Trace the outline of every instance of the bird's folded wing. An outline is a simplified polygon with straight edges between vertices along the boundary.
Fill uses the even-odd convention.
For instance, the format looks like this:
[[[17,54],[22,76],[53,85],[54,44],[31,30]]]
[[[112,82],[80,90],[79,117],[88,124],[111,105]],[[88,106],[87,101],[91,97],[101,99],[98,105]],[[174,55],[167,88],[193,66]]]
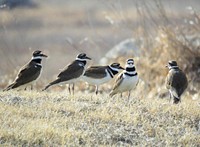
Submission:
[[[84,75],[87,76],[95,78],[104,78],[106,76],[106,72],[105,71],[106,67],[102,66],[93,66],[89,68],[88,68],[85,73]]]
[[[61,72],[58,76],[58,78],[63,79],[64,81],[80,77],[83,73],[84,67],[79,65],[79,63],[77,62],[73,62],[73,63],[69,65],[62,71]]]
[[[113,88],[113,91],[116,90],[123,81],[123,74],[120,74],[117,78],[115,82],[115,84]]]
[[[39,67],[32,65],[33,66],[28,65],[26,66],[24,66],[20,71],[15,81],[17,83],[21,84],[25,84],[37,79],[40,73],[41,69],[41,67]]]

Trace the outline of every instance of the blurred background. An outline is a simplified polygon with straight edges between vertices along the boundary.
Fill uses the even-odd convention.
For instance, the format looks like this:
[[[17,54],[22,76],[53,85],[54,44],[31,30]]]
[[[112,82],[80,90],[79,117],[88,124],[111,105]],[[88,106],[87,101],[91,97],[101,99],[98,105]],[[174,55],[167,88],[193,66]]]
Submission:
[[[151,90],[164,84],[165,77],[168,71],[165,67],[167,61],[172,59],[177,61],[181,68],[186,72],[190,82],[189,92],[193,94],[197,92],[199,88],[200,76],[200,51],[199,47],[200,43],[200,0],[104,0],[86,0],[82,1],[66,0],[0,0],[0,87],[2,88],[12,82],[18,71],[31,57],[32,52],[37,49],[41,50],[50,57],[43,61],[44,66],[42,76],[38,82],[38,86],[42,86],[56,77],[60,70],[76,57],[77,53],[84,52],[94,60],[89,64],[107,64],[118,61],[124,65],[125,61],[128,57],[134,57],[139,75],[146,86]]]

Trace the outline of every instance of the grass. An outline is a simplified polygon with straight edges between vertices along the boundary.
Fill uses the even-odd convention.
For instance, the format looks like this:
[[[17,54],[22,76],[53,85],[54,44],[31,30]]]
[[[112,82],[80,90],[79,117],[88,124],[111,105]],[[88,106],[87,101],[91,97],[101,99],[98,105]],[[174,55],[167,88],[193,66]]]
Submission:
[[[80,92],[73,96],[68,95],[66,92],[54,92],[20,91],[11,91],[9,92],[0,92],[0,144],[7,146],[19,146],[23,145],[28,146],[48,146],[52,145],[57,146],[65,145],[72,146],[77,146],[81,145],[86,146],[108,146],[112,145],[133,146],[196,146],[200,145],[200,110],[199,101],[193,101],[185,97],[181,104],[177,105],[171,105],[167,99],[162,99],[142,98],[137,91],[132,92],[131,100],[128,103],[126,97],[122,98],[118,97],[110,98],[107,93],[96,96],[92,94],[84,94]]]

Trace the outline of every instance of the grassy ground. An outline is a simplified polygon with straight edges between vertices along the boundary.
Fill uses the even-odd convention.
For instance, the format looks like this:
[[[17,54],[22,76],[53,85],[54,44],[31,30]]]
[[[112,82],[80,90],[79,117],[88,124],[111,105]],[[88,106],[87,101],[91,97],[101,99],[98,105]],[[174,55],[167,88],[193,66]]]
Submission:
[[[52,145],[56,146],[65,145],[77,146],[81,145],[86,146],[111,146],[109,145],[135,146],[196,146],[200,145],[200,100],[193,101],[190,99],[184,98],[181,104],[177,105],[171,105],[167,99],[159,99],[145,98],[139,94],[141,92],[132,92],[132,96],[128,102],[126,97],[122,98],[118,97],[110,98],[107,93],[96,96],[92,94],[88,94],[78,93],[73,96],[69,96],[66,92],[54,92],[18,91],[20,92],[11,91],[9,92],[0,92],[0,144],[10,146],[26,145],[29,146],[48,146]]]

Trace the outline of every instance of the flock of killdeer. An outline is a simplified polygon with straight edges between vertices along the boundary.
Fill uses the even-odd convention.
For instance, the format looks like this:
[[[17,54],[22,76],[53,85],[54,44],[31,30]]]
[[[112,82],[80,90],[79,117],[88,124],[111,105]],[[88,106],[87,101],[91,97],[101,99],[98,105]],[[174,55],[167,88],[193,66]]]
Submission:
[[[48,84],[43,90],[43,91],[56,84],[63,84],[61,83],[69,84],[69,91],[71,94],[70,84],[72,84],[72,90],[74,94],[74,84],[78,81],[83,80],[88,83],[96,86],[95,94],[98,94],[98,89],[99,85],[109,82],[111,80],[122,70],[122,71],[117,77],[110,93],[111,97],[119,93],[128,92],[128,97],[129,99],[131,90],[135,88],[139,82],[139,78],[137,73],[133,59],[127,59],[125,68],[121,67],[119,63],[114,63],[110,65],[104,66],[92,66],[86,69],[87,60],[92,60],[84,53],[80,53],[82,54],[77,55],[76,59],[64,68],[58,75],[56,79]],[[32,85],[38,79],[40,75],[42,67],[41,62],[43,57],[48,57],[42,53],[42,51],[37,50],[33,52],[32,58],[19,72],[16,78],[13,83],[5,88],[4,91],[7,91],[16,88],[22,87],[26,89],[28,85]],[[181,96],[186,89],[188,85],[187,77],[179,68],[176,61],[169,61],[167,67],[169,68],[169,72],[166,79],[166,87],[169,91],[170,95],[170,98],[173,98],[173,103],[176,104],[181,101]]]

